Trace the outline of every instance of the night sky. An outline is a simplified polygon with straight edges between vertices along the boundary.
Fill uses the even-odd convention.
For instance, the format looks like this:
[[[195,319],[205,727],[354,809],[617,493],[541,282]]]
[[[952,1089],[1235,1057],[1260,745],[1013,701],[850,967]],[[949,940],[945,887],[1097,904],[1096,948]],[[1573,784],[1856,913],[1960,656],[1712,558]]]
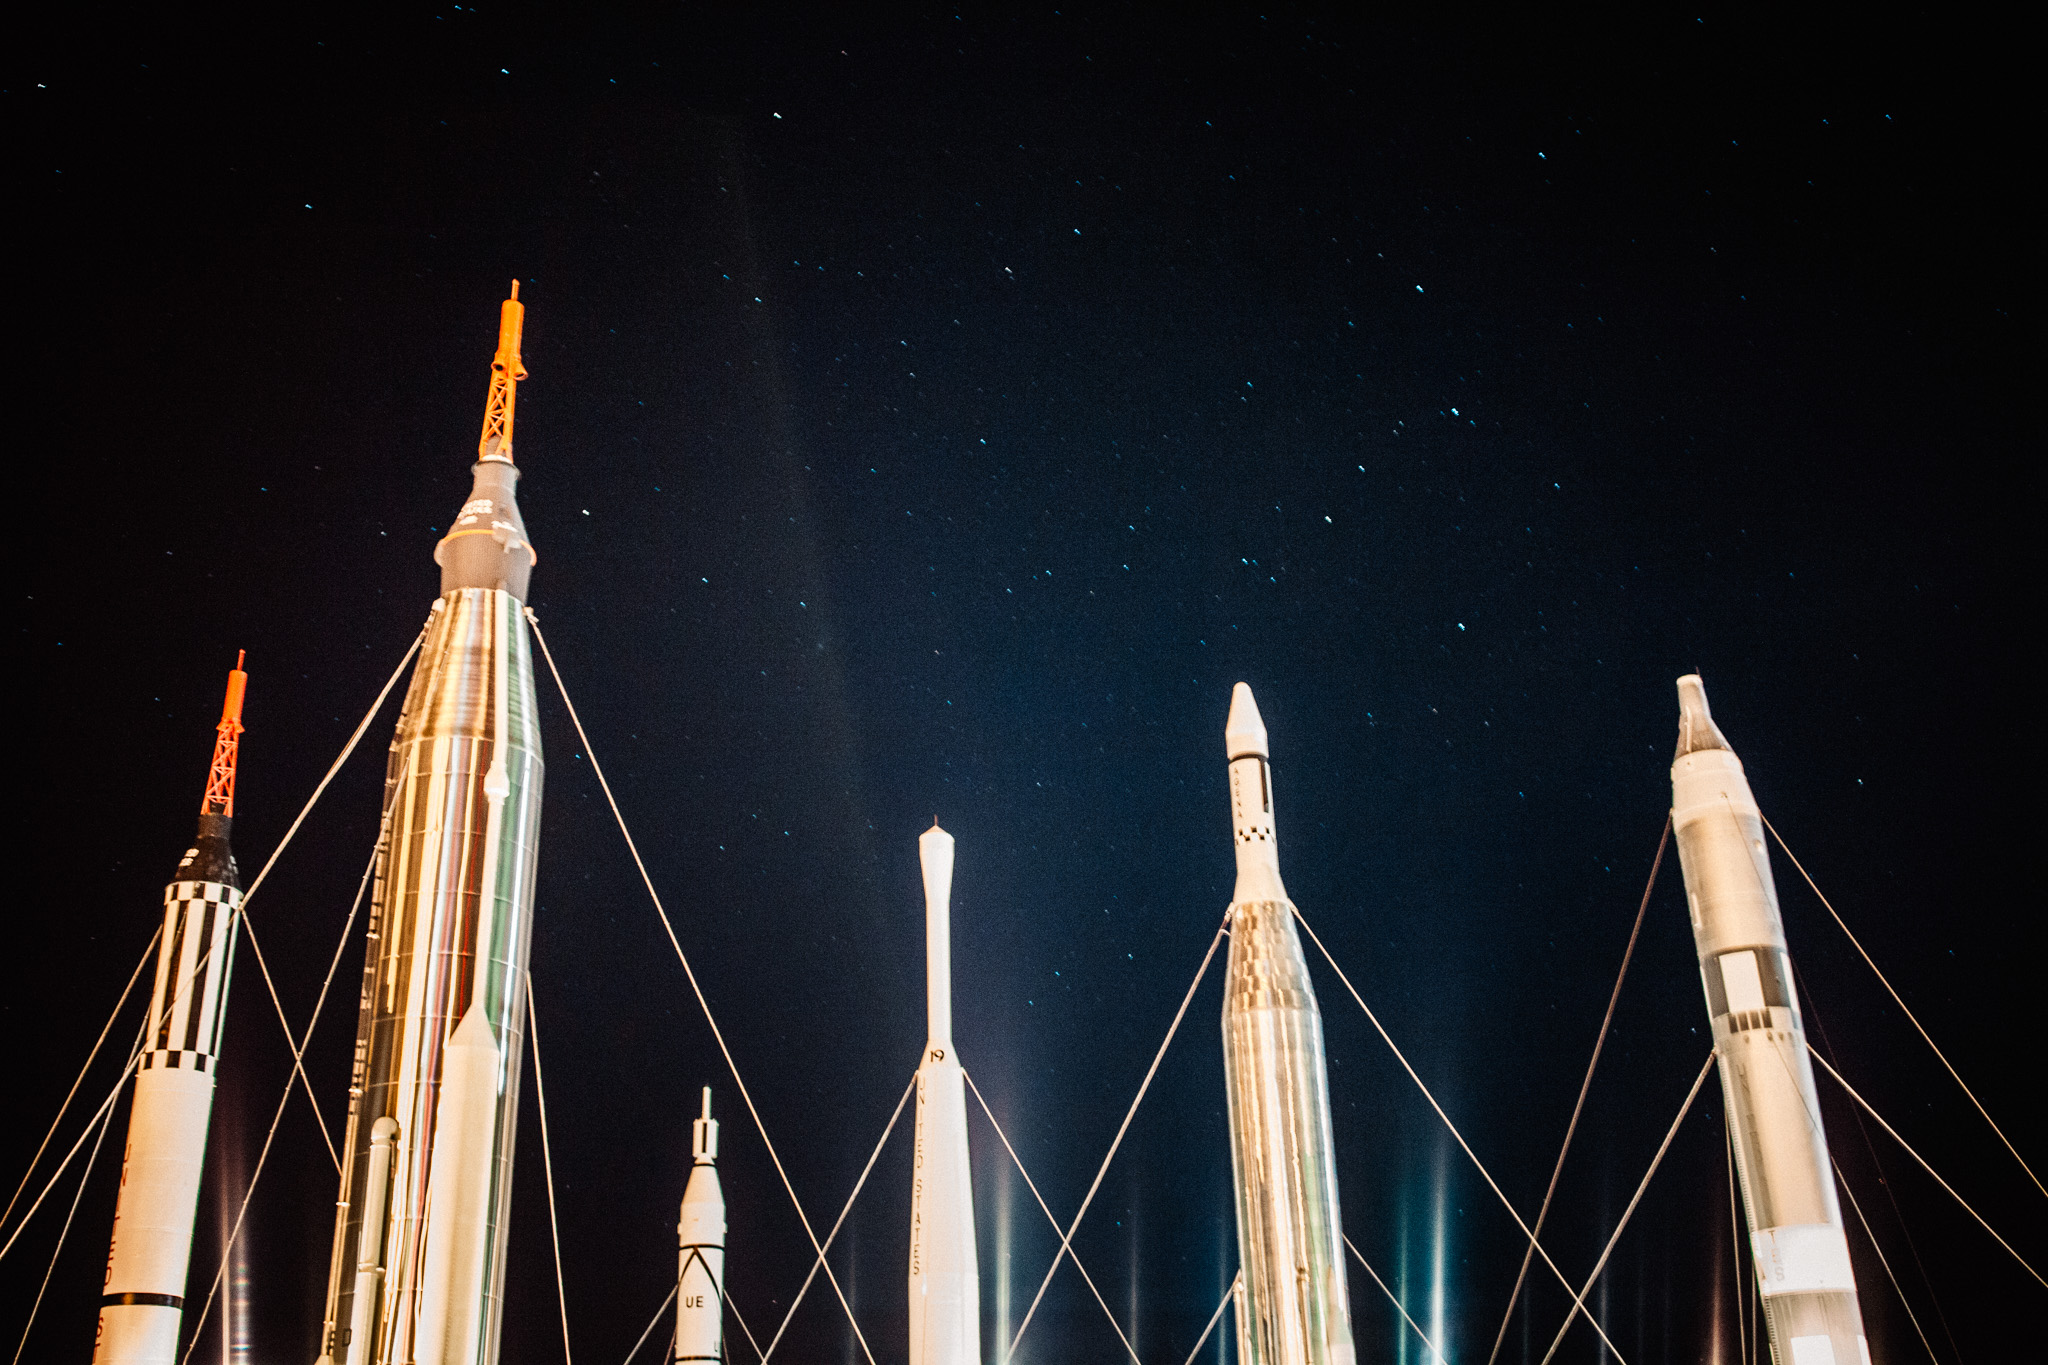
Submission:
[[[4,58],[17,371],[12,390],[24,865],[0,1018],[16,1041],[0,1171],[12,1191],[161,915],[161,888],[190,837],[225,672],[245,648],[252,676],[235,838],[246,881],[264,861],[418,630],[439,582],[430,551],[466,493],[500,298],[515,274],[529,308],[517,440],[537,613],[651,872],[811,1218],[829,1225],[916,1065],[923,1036],[922,905],[914,841],[935,815],[959,838],[954,970],[960,1053],[1059,1217],[1077,1207],[1215,929],[1232,887],[1222,728],[1232,682],[1252,683],[1272,733],[1283,869],[1295,900],[1525,1214],[1540,1201],[1660,838],[1682,673],[1698,669],[1767,814],[2038,1171],[2037,930],[2037,696],[2020,666],[2039,619],[2033,402],[2018,36],[1940,16],[1815,25],[1694,10],[1624,21],[1376,23],[1285,8],[1185,15],[933,8],[896,17],[490,5],[367,14],[292,7],[43,14]],[[716,1089],[736,1307],[765,1345],[811,1254],[634,870],[558,694],[542,679],[547,775],[533,968],[575,1358],[621,1361],[669,1286],[697,1087]],[[1319,959],[1346,1229],[1458,1365],[1487,1359],[1523,1247],[1509,1219]],[[1221,1064],[1218,960],[1075,1241],[1146,1365],[1183,1360],[1236,1266]],[[2038,1266],[2048,1254],[2046,1207],[1781,856],[1777,876],[1814,1042]],[[1574,1277],[1588,1270],[1708,1050],[1674,848],[1656,888],[1546,1242]],[[1630,1363],[1736,1359],[1722,1104],[1709,1085],[1592,1299]],[[1834,1153],[1939,1360],[1988,1360],[2041,1310],[2043,1290],[1823,1079]],[[238,1306],[206,1325],[197,1357],[309,1362],[316,1354],[337,1179],[303,1096],[288,1108],[252,1207]],[[392,701],[250,908],[292,1026],[308,1019],[374,837]],[[290,1066],[276,1012],[243,945],[189,1292],[202,1299]],[[879,1360],[903,1358],[908,1124],[890,1141],[832,1259]],[[971,1113],[985,1317],[1019,1319],[1057,1244],[982,1115]],[[504,1359],[547,1363],[562,1352],[530,1063],[512,1216]],[[87,1358],[126,1109],[118,1109],[22,1359]],[[1018,1361],[1116,1361],[1122,1348],[1070,1268],[1055,1280]],[[360,921],[305,1062],[339,1140],[363,951]],[[77,1186],[75,1164],[0,1268],[0,1347],[13,1349]],[[1877,1358],[1922,1359],[1920,1339],[1854,1214],[1849,1238]],[[1362,1361],[1421,1362],[1420,1344],[1356,1267],[1349,1285]],[[777,1359],[857,1360],[842,1314],[820,1286]],[[1540,1279],[1501,1359],[1539,1359],[1567,1300]],[[67,1149],[119,1069],[103,1054],[58,1134]]]

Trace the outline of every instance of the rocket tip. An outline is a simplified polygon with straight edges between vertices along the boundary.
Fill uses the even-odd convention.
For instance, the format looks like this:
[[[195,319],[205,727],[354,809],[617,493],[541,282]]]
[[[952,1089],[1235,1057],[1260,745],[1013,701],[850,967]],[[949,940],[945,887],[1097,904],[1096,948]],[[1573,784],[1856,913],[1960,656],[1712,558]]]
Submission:
[[[511,279],[510,290],[510,298],[517,301],[519,294],[519,282],[517,278]]]
[[[1703,680],[1698,673],[1689,673],[1676,680],[1681,712],[1677,756],[1682,757],[1688,754],[1709,749],[1729,749],[1727,742],[1712,718]]]
[[[711,1100],[712,1092],[711,1087],[705,1085],[702,1089],[702,1118],[707,1121],[711,1119]]]
[[[1242,757],[1256,756],[1270,758],[1268,733],[1252,691],[1247,683],[1240,681],[1234,685],[1226,726],[1226,745],[1228,757],[1233,761]]]

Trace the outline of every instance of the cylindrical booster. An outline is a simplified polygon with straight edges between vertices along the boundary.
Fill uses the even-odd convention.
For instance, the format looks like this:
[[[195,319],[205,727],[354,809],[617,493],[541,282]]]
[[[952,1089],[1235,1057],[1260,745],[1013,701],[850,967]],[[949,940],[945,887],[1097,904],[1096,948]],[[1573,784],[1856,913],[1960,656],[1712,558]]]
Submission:
[[[910,1365],[980,1365],[978,1270],[966,1125],[964,1074],[954,1050],[951,1028],[950,959],[950,894],[954,857],[953,837],[935,825],[919,841],[927,910],[928,1042],[917,1075],[908,1293]]]
[[[530,640],[520,600],[505,589],[457,583],[435,605],[390,754],[325,1324],[326,1359],[356,1365],[419,1361],[450,1365],[490,1365],[497,1357],[524,1013],[524,984],[531,929],[542,774]],[[374,1248],[363,1248],[370,1181],[385,1161],[386,1194]],[[398,1127],[388,1155],[370,1150],[376,1121],[389,1117]],[[375,1283],[379,1302],[360,1312],[353,1301],[359,1283]],[[356,1273],[366,1258],[384,1273],[366,1282]],[[505,558],[523,564],[528,554],[523,544]],[[496,471],[479,466],[479,488]]]
[[[719,1125],[711,1116],[711,1089],[705,1086],[702,1093],[702,1116],[692,1122],[692,1165],[680,1211],[677,1316],[674,1361],[704,1365],[722,1361],[723,1278],[727,1227],[725,1205],[716,1165]]]
[[[1673,818],[1752,1246],[1773,1356],[1782,1365],[1864,1365],[1869,1357],[1758,805],[1739,761],[1711,718],[1702,680],[1691,674],[1679,679],[1681,734],[1673,767]]]
[[[1278,866],[1268,736],[1249,687],[1239,682],[1234,693],[1226,734],[1238,876],[1230,913],[1231,935],[1222,1022],[1243,1289],[1239,1300],[1239,1332],[1244,1365],[1354,1365],[1355,1351],[1350,1326],[1325,1056],[1319,1010]]]
[[[230,979],[234,921],[242,897],[229,841],[231,816],[202,814],[197,838],[165,892],[164,923],[143,1051],[138,1059],[131,1115],[94,1355],[95,1365],[171,1365],[177,1352],[198,1188],[202,1177],[226,994]]]

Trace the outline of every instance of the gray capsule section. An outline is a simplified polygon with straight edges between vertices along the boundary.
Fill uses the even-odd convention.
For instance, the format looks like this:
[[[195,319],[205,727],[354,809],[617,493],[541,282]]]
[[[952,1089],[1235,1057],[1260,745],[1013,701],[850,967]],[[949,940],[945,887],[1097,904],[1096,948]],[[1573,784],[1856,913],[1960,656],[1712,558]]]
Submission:
[[[1712,720],[1701,680],[1692,674],[1678,680],[1681,708],[1680,737],[1673,769],[1673,818],[1752,1246],[1773,1355],[1779,1365],[1862,1365],[1869,1357],[1762,825],[1743,767]]]

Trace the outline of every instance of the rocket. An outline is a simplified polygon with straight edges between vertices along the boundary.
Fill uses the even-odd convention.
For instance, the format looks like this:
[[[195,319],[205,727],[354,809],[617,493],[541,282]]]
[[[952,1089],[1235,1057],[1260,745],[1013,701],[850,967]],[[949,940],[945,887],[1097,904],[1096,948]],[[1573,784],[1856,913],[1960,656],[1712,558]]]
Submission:
[[[719,1125],[711,1116],[711,1088],[702,1088],[702,1116],[692,1121],[692,1167],[680,1209],[677,1314],[674,1361],[701,1364],[723,1361],[723,1280],[726,1232],[725,1204],[716,1165]]]
[[[138,1058],[128,1133],[94,1351],[95,1365],[170,1365],[177,1353],[197,1198],[203,1166],[242,891],[230,843],[242,710],[247,678],[239,660],[229,679],[195,840],[164,892],[164,920],[143,1048]]]
[[[518,508],[512,443],[523,319],[516,280],[504,304],[472,491],[434,553],[442,578],[389,755],[323,1332],[324,1365],[492,1365],[497,1360],[543,774],[530,637],[523,609],[534,556]]]
[[[1225,733],[1237,874],[1229,915],[1230,943],[1222,1018],[1225,1070],[1243,1290],[1236,1302],[1242,1365],[1354,1365],[1326,1066],[1320,1013],[1278,864],[1268,734],[1250,687],[1241,681],[1234,688]]]
[[[950,977],[950,898],[956,841],[936,824],[918,839],[926,903],[928,1039],[916,1078],[915,1135],[908,1286],[910,1365],[980,1365],[978,1272],[966,1124],[964,1073],[953,1046]]]
[[[1738,759],[1711,717],[1702,679],[1688,674],[1677,680],[1681,725],[1672,773],[1674,824],[1748,1226],[1773,1357],[1783,1365],[1866,1365],[1870,1359],[1758,805]]]

